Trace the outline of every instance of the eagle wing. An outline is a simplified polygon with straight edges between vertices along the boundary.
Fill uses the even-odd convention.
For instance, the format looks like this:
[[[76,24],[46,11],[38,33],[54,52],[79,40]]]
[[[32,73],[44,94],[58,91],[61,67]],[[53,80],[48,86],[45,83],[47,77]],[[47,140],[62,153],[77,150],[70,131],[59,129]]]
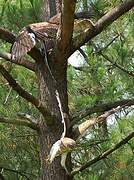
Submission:
[[[57,25],[46,22],[40,22],[42,23],[31,24],[28,26],[22,29],[22,30],[16,39],[11,49],[11,58],[14,59],[19,59],[32,49],[35,45],[37,40],[41,40],[43,41],[48,40],[55,39],[56,35],[56,34],[58,27]]]
[[[20,33],[18,37],[16,39],[11,49],[11,55],[12,59],[19,59],[23,56],[28,52],[35,46],[36,42],[35,34],[31,32],[28,32],[26,28],[24,28]]]

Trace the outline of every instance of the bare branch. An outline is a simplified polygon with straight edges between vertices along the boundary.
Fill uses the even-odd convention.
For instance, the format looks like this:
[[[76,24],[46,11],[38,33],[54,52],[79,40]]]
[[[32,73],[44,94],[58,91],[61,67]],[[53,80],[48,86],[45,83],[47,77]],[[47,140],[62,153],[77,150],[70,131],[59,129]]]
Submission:
[[[4,58],[6,60],[15,64],[20,65],[24,67],[25,67],[30,70],[35,71],[35,63],[29,61],[23,58],[19,61],[18,61],[11,59],[11,54],[8,54],[10,53],[0,51],[0,57]]]
[[[109,155],[111,154],[118,149],[127,143],[128,143],[128,141],[132,139],[134,136],[134,131],[132,132],[118,143],[113,146],[113,147],[106,151],[101,154],[95,158],[87,162],[87,163],[76,169],[71,173],[72,176],[78,173],[79,172],[84,170],[97,162],[105,158]]]
[[[4,117],[0,117],[0,123],[11,124],[22,126],[24,126],[29,127],[35,130],[38,130],[37,124],[32,122],[26,121],[28,120],[16,119],[10,119],[12,118],[9,119]]]
[[[117,6],[111,10],[101,18],[99,19],[95,25],[94,29],[92,29],[92,30],[81,33],[79,37],[78,35],[73,41],[72,49],[70,54],[71,54],[78,49],[83,45],[94,37],[99,34],[108,26],[121,16],[127,12],[134,7],[134,2],[133,0],[129,0],[127,1],[126,1]]]
[[[50,113],[42,104],[40,101],[26,91],[20,86],[6,70],[1,64],[0,66],[0,71],[4,78],[8,81],[9,85],[14,89],[12,90],[15,90],[18,94],[29,102],[33,104],[42,114],[45,118],[47,120],[53,119],[52,118],[52,117]]]
[[[94,107],[88,107],[83,109],[78,112],[74,113],[73,117],[71,118],[72,122],[71,123],[71,127],[75,124],[80,120],[85,117],[94,113],[104,112],[117,107],[119,106],[123,106],[123,105],[127,104],[127,106],[131,106],[134,105],[134,99],[123,99],[125,100],[121,100],[113,102],[106,103],[93,106]]]

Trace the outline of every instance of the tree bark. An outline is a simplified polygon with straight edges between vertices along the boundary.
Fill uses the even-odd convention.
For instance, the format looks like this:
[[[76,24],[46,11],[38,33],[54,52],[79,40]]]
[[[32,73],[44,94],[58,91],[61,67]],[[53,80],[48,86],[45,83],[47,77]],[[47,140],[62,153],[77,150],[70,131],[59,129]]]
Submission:
[[[53,120],[49,121],[46,117],[40,116],[39,121],[39,129],[38,133],[39,137],[40,152],[41,166],[41,179],[44,180],[59,180],[62,176],[62,180],[67,180],[71,179],[66,173],[64,169],[61,167],[60,162],[60,157],[56,158],[54,161],[50,166],[47,161],[47,160],[52,144],[54,144],[60,138],[63,131],[63,125],[61,121],[61,115],[59,109],[59,108],[55,94],[55,90],[57,89],[60,95],[61,102],[62,104],[63,112],[68,116],[69,111],[68,110],[68,106],[67,85],[67,77],[66,73],[67,69],[67,62],[63,61],[65,63],[57,63],[56,59],[52,58],[50,59],[49,57],[49,63],[51,70],[52,73],[56,80],[56,85],[47,67],[44,62],[37,62],[38,67],[36,72],[37,74],[39,84],[40,100],[44,105],[51,113],[55,118],[54,122]]]

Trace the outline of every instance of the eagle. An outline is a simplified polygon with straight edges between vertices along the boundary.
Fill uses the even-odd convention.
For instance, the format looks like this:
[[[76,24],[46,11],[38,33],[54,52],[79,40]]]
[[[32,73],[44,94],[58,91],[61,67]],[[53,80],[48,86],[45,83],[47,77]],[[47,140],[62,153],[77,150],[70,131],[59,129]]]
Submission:
[[[56,37],[57,31],[61,22],[61,13],[58,13],[58,14],[54,16],[47,22],[42,22],[31,24],[30,24],[22,29],[19,34],[15,40],[15,41],[11,48],[11,58],[14,59],[18,60],[28,52],[35,46],[37,42],[41,41],[42,42],[50,42],[50,41],[55,39]],[[73,37],[77,36],[79,34],[88,29],[93,29],[94,25],[90,20],[86,19],[75,19],[74,24],[74,30]]]
[[[15,41],[12,47],[11,48],[11,58],[14,59],[19,59],[26,54],[35,46],[37,42],[41,41],[44,42],[48,40],[52,40],[56,38],[56,34],[58,29],[58,24],[50,22],[39,22],[41,23],[36,23],[28,25],[28,26],[23,28],[20,32]]]

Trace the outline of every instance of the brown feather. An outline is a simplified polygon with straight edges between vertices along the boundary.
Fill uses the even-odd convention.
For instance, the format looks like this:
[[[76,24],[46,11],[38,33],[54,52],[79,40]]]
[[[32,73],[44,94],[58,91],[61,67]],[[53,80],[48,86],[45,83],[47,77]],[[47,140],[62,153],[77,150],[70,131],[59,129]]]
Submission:
[[[40,23],[30,24],[30,25],[22,29],[22,30],[16,39],[12,47],[11,51],[11,55],[12,59],[19,59],[32,49],[35,45],[35,43],[34,41],[38,39],[41,40],[55,39],[56,38],[56,34],[58,29],[58,25],[46,22],[42,22]]]

